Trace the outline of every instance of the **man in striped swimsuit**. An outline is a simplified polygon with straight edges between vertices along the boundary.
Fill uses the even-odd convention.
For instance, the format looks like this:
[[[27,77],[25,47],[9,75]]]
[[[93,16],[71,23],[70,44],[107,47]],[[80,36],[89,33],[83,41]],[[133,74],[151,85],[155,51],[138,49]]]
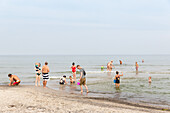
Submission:
[[[47,81],[49,80],[49,73],[48,75],[49,71],[49,67],[47,66],[48,64],[48,62],[45,62],[45,64],[42,68],[42,72],[43,80],[43,87],[46,88]]]

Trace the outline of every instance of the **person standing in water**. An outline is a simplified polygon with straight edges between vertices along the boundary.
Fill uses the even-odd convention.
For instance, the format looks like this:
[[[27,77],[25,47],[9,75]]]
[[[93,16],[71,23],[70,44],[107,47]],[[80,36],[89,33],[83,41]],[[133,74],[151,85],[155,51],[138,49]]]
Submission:
[[[151,83],[152,82],[151,77],[150,75],[149,77],[149,83]]]
[[[19,85],[21,81],[18,77],[18,76],[10,74],[8,74],[9,79],[10,81],[9,86]]]
[[[74,61],[72,64],[71,70],[72,68],[73,79],[73,83],[77,82],[76,81],[76,67]]]
[[[137,62],[136,61],[135,67],[136,65],[136,73],[138,73],[139,66]]]
[[[88,88],[86,84],[86,76],[85,78],[86,74],[85,70],[81,67],[79,66],[81,65],[77,65],[77,69],[81,70],[80,71],[80,81],[79,79],[80,83],[81,93],[83,93],[83,89],[82,86],[83,84],[86,89],[86,90],[88,94]]]
[[[144,59],[142,59],[142,63],[144,63]]]
[[[107,66],[107,71],[110,71],[111,73],[113,66],[115,68],[113,64],[113,60],[110,60],[112,61],[108,63]]]
[[[35,86],[37,86],[37,82],[39,87],[40,85],[40,80],[41,70],[40,66],[42,65],[39,63],[35,63],[35,67],[36,75]]]
[[[45,62],[45,64],[42,68],[42,72],[43,80],[43,87],[46,88],[47,81],[49,80],[49,74],[48,74],[50,71],[48,65],[47,67],[48,63],[49,62]]]
[[[119,87],[120,85],[120,76],[122,76],[123,76],[123,71],[121,75],[119,75],[119,73],[120,72],[116,71],[116,74],[115,79],[114,77],[116,87]]]
[[[120,59],[119,61],[121,66],[123,63]]]

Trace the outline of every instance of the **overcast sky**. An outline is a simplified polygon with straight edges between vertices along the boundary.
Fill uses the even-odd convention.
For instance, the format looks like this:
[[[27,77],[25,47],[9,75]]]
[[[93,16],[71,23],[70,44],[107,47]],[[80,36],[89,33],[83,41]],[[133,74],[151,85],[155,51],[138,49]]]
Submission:
[[[35,54],[72,55],[76,54],[96,55],[98,54],[103,55],[110,54],[114,55],[121,54],[127,55],[136,54],[170,54],[170,0],[0,0],[0,54],[3,55],[30,55]]]

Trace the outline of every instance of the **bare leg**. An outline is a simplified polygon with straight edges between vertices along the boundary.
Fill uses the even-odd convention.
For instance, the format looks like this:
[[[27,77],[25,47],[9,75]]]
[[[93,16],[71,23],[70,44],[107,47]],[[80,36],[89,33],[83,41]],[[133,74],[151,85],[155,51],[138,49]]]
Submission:
[[[76,72],[73,73],[73,78],[76,83]]]
[[[38,76],[38,86],[40,86],[40,76]]]
[[[46,88],[46,81],[44,79],[43,83],[43,87]]]
[[[47,81],[45,81],[45,89],[46,87]]]
[[[35,86],[37,86],[38,75],[36,75]]]
[[[81,93],[83,93],[83,89],[81,84],[80,86],[81,90]]]
[[[87,85],[84,85],[84,87],[86,88],[87,94],[89,92],[88,89]]]

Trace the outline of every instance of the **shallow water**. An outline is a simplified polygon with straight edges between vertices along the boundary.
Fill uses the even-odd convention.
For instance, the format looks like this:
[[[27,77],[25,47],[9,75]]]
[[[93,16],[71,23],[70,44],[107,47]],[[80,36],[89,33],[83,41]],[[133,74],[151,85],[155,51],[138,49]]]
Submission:
[[[152,105],[164,107],[170,107],[170,61],[169,56],[0,56],[0,80],[1,78],[0,84],[7,84],[9,81],[6,74],[11,73],[17,75],[21,78],[23,84],[34,85],[35,78],[34,63],[37,62],[43,63],[47,60],[49,62],[50,74],[50,80],[47,85],[51,88],[58,90],[58,89],[66,91],[73,93],[76,93],[80,91],[79,85],[72,85],[60,86],[58,83],[60,77],[67,74],[67,78],[72,75],[70,67],[73,60],[76,64],[80,64],[86,70],[87,74],[87,84],[91,93],[87,96],[91,96],[107,98],[112,98],[125,101],[141,103],[146,103]],[[115,74],[116,70],[124,72],[124,76],[121,77],[121,81],[120,88],[116,89],[112,81]],[[116,68],[110,73],[105,70],[101,72],[100,66],[104,65],[106,69],[106,65],[110,60],[114,60],[114,64]],[[139,62],[139,74],[136,74],[135,69],[135,65],[134,67],[136,61]],[[148,82],[148,78],[150,75],[152,78],[152,82],[150,85]],[[119,66],[119,62],[120,58],[123,61],[123,65]],[[142,59],[146,60],[142,63]],[[79,74],[76,75],[79,77]]]

